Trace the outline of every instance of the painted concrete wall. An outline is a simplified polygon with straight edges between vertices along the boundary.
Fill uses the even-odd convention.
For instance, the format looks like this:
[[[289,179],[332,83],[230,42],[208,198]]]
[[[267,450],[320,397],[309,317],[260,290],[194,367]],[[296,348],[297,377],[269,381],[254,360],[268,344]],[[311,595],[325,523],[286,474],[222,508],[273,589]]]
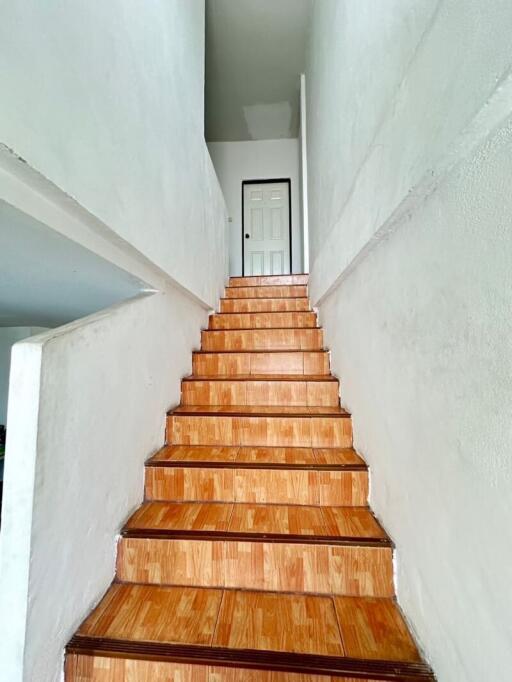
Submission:
[[[174,288],[155,294],[147,294],[87,318],[19,343],[13,347],[1,547],[0,624],[0,679],[12,681],[55,682],[60,679],[64,644],[112,580],[114,572],[115,538],[122,523],[142,500],[144,460],[163,444],[165,411],[180,401],[180,377],[191,372],[191,347],[199,345],[199,331],[206,318],[203,310]]]
[[[512,171],[511,5],[507,2],[333,2],[321,0],[315,6],[308,69],[308,142],[311,236],[314,246],[311,287],[332,353],[333,370],[342,378],[342,401],[353,414],[356,446],[372,469],[372,504],[396,543],[398,597],[441,682],[507,681],[512,669],[510,566],[512,559],[512,431],[510,426],[512,361],[511,322],[512,202],[508,186]]]
[[[115,536],[125,519],[142,500],[143,461],[164,443],[164,412],[179,401],[180,378],[190,372],[191,350],[199,345],[199,333],[224,284],[227,264],[225,203],[203,137],[204,3],[200,0],[159,0],[149,3],[120,0],[101,5],[80,0],[72,3],[23,1],[4,10],[0,27],[0,84],[6,100],[0,111],[0,199],[146,283],[147,294],[15,346],[11,373],[3,515],[0,542],[0,679],[12,682],[55,682],[61,678],[64,644],[114,577]]]
[[[0,112],[0,140],[41,174],[198,297],[213,305],[219,293],[219,270],[211,265],[223,264],[223,245],[218,233],[224,228],[205,207],[214,180],[204,140],[204,0],[156,0],[142,5],[138,0],[114,0],[104,3],[25,0],[4,6],[0,26],[1,61],[0,89],[3,94]]]
[[[236,142],[212,142],[208,144],[211,156],[226,202],[231,219],[229,238],[229,272],[234,276],[242,274],[242,238],[241,189],[243,180],[275,178],[291,178],[292,216],[292,264],[293,272],[302,272],[302,233],[299,155],[299,143],[297,139],[271,140]]]
[[[34,335],[44,330],[44,328],[36,327],[0,327],[0,424],[6,425],[7,415],[7,403],[9,384],[9,377],[11,354],[11,349],[14,343],[18,341]]]

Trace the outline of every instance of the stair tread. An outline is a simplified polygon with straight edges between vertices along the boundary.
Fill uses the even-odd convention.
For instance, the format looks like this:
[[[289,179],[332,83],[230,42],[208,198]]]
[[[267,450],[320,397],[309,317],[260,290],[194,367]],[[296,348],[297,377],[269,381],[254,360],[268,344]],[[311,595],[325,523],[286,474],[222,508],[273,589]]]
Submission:
[[[181,405],[168,412],[168,415],[181,416],[207,416],[211,415],[216,416],[222,415],[227,416],[252,416],[281,417],[327,417],[350,418],[349,413],[339,406],[260,406],[238,405],[199,405],[181,406]]]
[[[195,664],[217,652],[219,662],[229,659],[230,665],[267,662],[267,667],[278,666],[280,661],[298,669],[324,671],[392,672],[396,675],[387,679],[433,679],[430,669],[423,663],[394,600],[386,598],[352,597],[338,597],[244,590],[127,584],[114,583],[100,603],[82,625],[68,647],[68,652],[95,651],[116,651],[120,653],[138,650],[139,655],[158,660],[173,656],[179,660],[180,651],[184,657],[195,651]],[[182,645],[181,650],[171,645]]]
[[[146,502],[132,515],[125,525],[122,532],[125,536],[140,536],[169,535],[192,536],[199,534],[203,537],[227,539],[278,539],[285,542],[289,539],[329,543],[358,544],[369,544],[379,546],[392,546],[391,540],[367,507],[323,507],[270,504],[208,502]]]
[[[264,447],[185,445],[167,445],[157,452],[146,464],[150,466],[169,464],[210,466],[227,465],[234,467],[248,466],[257,468],[274,467],[286,468],[293,467],[328,468],[333,469],[355,468],[366,470],[367,466],[363,459],[351,448],[315,448],[293,447]]]

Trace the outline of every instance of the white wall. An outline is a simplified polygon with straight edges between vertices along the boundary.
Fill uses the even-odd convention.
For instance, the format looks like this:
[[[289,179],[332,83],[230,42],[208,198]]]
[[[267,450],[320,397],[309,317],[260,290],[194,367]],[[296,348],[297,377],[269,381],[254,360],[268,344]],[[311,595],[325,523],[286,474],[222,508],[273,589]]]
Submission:
[[[174,288],[157,294],[144,295],[87,318],[17,344],[13,348],[2,532],[0,612],[9,615],[0,621],[0,679],[12,681],[57,682],[61,675],[63,647],[112,579],[114,572],[115,538],[122,523],[143,499],[143,461],[164,443],[165,411],[180,401],[180,377],[191,372],[191,347],[198,345],[201,326],[207,313]]]
[[[7,402],[9,386],[9,377],[11,354],[11,349],[14,343],[43,331],[45,328],[35,327],[0,327],[0,424],[6,425],[7,413]]]
[[[156,0],[142,4],[137,0],[113,0],[103,3],[80,0],[65,4],[57,0],[23,0],[3,6],[0,27],[1,62],[0,89],[3,94],[0,112],[0,141],[27,163],[185,287],[213,306],[219,294],[219,275],[224,263],[224,246],[219,235],[224,225],[213,213],[204,211],[214,180],[204,139],[204,0]]]
[[[64,644],[113,580],[116,532],[143,497],[143,461],[164,442],[165,411],[179,401],[180,377],[190,372],[191,350],[199,345],[199,334],[224,285],[227,267],[225,203],[203,137],[204,39],[204,3],[200,0],[156,0],[150,3],[124,0],[102,3],[22,0],[2,10],[0,79],[3,95],[0,113],[0,199],[126,271],[147,284],[147,294],[15,346],[11,372],[3,514],[0,541],[0,679],[12,682],[55,682],[61,678]]]
[[[308,68],[308,142],[311,238],[314,243],[311,288],[332,354],[333,369],[342,379],[342,398],[354,418],[355,443],[372,469],[372,504],[397,544],[397,588],[400,601],[441,682],[507,682],[512,666],[510,567],[512,560],[512,431],[510,426],[512,359],[511,199],[508,186],[512,171],[512,105],[510,32],[512,13],[511,3],[390,1],[385,3],[321,0],[315,4]]]
[[[297,273],[302,272],[302,232],[299,163],[299,145],[297,139],[281,139],[275,140],[235,142],[209,142],[208,147],[226,202],[231,219],[229,242],[229,271],[232,276],[242,275],[242,232],[241,195],[242,181],[256,179],[291,178],[292,218],[292,270]]]

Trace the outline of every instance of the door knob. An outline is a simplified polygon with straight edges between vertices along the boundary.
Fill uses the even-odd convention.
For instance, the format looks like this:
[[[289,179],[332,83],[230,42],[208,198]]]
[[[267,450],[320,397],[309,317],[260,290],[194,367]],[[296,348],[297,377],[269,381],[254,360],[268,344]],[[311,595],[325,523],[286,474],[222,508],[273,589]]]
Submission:
[[[250,236],[247,232],[245,235],[246,240],[247,239],[251,237]]]

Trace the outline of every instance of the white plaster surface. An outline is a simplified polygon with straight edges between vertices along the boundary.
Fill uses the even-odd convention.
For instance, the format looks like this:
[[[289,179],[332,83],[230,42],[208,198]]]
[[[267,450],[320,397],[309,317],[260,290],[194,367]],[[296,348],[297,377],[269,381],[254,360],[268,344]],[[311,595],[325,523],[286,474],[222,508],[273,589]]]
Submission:
[[[0,26],[0,83],[4,96],[0,113],[0,199],[146,283],[148,293],[13,347],[8,414],[8,434],[0,556],[0,679],[10,682],[55,682],[61,678],[64,644],[108,586],[114,574],[115,536],[125,519],[143,498],[143,461],[164,442],[165,410],[179,402],[180,378],[190,372],[191,350],[199,345],[199,333],[224,284],[227,267],[225,203],[203,137],[204,44],[204,3],[200,0],[158,0],[150,3],[122,0],[104,3],[23,0],[3,8]]]
[[[56,682],[61,676],[63,647],[86,614],[106,589],[114,574],[115,538],[123,522],[142,500],[144,460],[163,444],[165,411],[180,400],[180,378],[191,371],[190,349],[199,344],[199,330],[206,320],[206,311],[174,288],[155,294],[146,294],[82,320],[22,342],[13,348],[0,559],[1,563],[0,604],[0,679],[12,682]]]
[[[512,562],[512,430],[510,425],[512,361],[512,250],[510,178],[512,174],[512,100],[510,87],[512,6],[509,2],[368,2],[319,0],[315,5],[308,69],[308,144],[311,241],[313,245],[311,287],[332,353],[333,370],[341,377],[343,402],[353,415],[355,444],[372,469],[371,503],[397,545],[397,582],[399,599],[440,682],[509,682],[512,669],[510,566]]]
[[[14,343],[45,330],[44,328],[38,327],[0,327],[0,424],[6,425],[7,413],[7,401],[9,385],[9,379],[11,350]]]
[[[231,276],[242,275],[242,209],[241,189],[243,180],[281,178],[291,178],[292,219],[292,272],[302,272],[303,265],[302,258],[302,237],[301,192],[299,162],[299,139],[270,140],[234,142],[212,142],[207,145],[223,192],[229,214],[231,218],[229,237],[229,271]]]
[[[308,86],[308,148],[312,261],[311,293],[314,299],[319,300],[403,204],[421,202],[427,188],[431,190],[445,167],[446,159],[459,139],[499,91],[510,72],[512,61],[509,36],[512,23],[512,4],[504,0],[488,3],[472,0],[462,4],[456,0],[394,0],[384,3],[326,0],[316,0],[314,8],[307,70]],[[493,129],[484,118],[478,128],[472,130],[475,146]]]
[[[0,27],[0,89],[3,94],[0,112],[0,140],[43,176],[199,298],[212,307],[219,295],[219,271],[212,264],[224,265],[224,245],[219,237],[224,225],[208,203],[217,186],[204,141],[204,0],[155,0],[144,4],[136,0],[113,0],[104,3],[25,0],[3,6]]]

